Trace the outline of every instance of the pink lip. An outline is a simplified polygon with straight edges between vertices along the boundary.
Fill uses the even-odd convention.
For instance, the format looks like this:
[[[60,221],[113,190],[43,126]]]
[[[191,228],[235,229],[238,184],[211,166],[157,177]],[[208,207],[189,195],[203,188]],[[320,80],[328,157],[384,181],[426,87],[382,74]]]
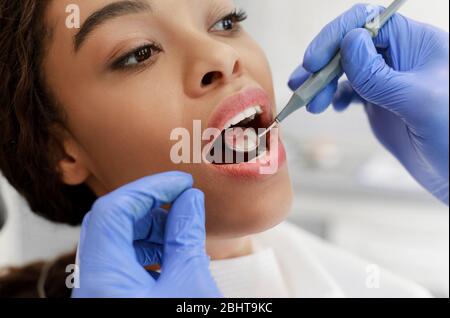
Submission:
[[[240,113],[252,106],[260,105],[263,112],[261,116],[264,123],[270,123],[273,119],[272,104],[268,96],[265,91],[259,88],[251,88],[242,91],[234,95],[227,98],[221,102],[211,117],[208,128],[216,128],[222,131],[227,122]]]
[[[229,121],[238,114],[252,106],[259,105],[263,112],[261,115],[262,122],[268,126],[273,120],[273,112],[272,103],[266,92],[260,88],[249,88],[227,98],[221,102],[211,117],[208,128],[215,128],[222,130]],[[272,141],[269,146],[270,150],[266,158],[265,166],[277,162],[277,168],[272,175],[261,174],[263,164],[259,159],[255,162],[225,165],[220,165],[208,164],[215,169],[225,175],[236,178],[255,179],[267,178],[274,174],[284,166],[286,162],[286,154],[284,146],[279,138],[277,148]]]

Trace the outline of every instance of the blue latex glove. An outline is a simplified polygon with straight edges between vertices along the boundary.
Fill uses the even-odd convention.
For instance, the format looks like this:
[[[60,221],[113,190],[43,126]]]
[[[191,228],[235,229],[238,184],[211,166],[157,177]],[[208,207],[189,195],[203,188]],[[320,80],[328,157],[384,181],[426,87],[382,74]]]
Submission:
[[[363,102],[375,135],[380,141],[404,166],[419,183],[439,199],[448,205],[449,201],[448,173],[449,165],[449,34],[431,26],[413,21],[397,14],[384,26],[376,38],[372,39],[368,31],[360,28],[374,15],[374,8],[366,5],[356,5],[325,27],[310,45],[305,54],[303,65],[294,72],[288,84],[293,90],[297,88],[309,77],[310,73],[318,71],[325,66],[340,48],[342,55],[342,66],[349,81],[338,85],[338,78],[320,93],[308,106],[308,112],[319,113],[325,111],[332,102],[336,110],[341,111],[346,109],[351,102],[358,100]]]
[[[79,246],[79,279],[80,287],[73,290],[72,297],[147,297],[158,298],[167,297],[188,298],[220,297],[221,295],[209,271],[209,259],[205,251],[205,227],[204,198],[202,192],[191,188],[193,184],[192,176],[179,172],[171,172],[144,178],[121,188],[97,200],[83,221]],[[143,268],[156,263],[162,264],[161,274],[157,279]],[[173,203],[169,213],[159,207],[167,203]]]

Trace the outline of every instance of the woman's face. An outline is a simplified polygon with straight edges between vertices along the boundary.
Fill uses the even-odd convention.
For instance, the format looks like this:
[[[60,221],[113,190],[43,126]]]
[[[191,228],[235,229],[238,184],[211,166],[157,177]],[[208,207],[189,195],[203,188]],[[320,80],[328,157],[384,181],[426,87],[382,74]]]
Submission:
[[[269,67],[264,54],[258,46],[239,26],[240,18],[232,1],[226,0],[141,0],[127,1],[105,0],[60,0],[51,2],[46,14],[46,24],[52,30],[44,65],[46,82],[67,115],[68,133],[65,144],[68,157],[59,164],[67,184],[87,183],[99,196],[141,177],[165,171],[180,170],[193,174],[196,187],[204,191],[206,199],[207,231],[209,237],[236,237],[262,231],[277,224],[285,218],[291,203],[291,189],[283,147],[270,144],[270,160],[278,159],[278,167],[273,174],[261,174],[258,163],[234,165],[216,165],[205,162],[198,163],[199,149],[197,142],[191,141],[190,157],[193,162],[178,164],[171,157],[171,150],[180,140],[170,140],[175,128],[185,128],[194,139],[194,122],[202,125],[202,131],[209,127],[224,128],[225,123],[244,110],[257,105],[261,106],[265,125],[272,119],[275,111],[273,86]],[[76,4],[80,10],[80,28],[73,28],[73,7],[69,4]],[[202,149],[209,142],[201,141]]]

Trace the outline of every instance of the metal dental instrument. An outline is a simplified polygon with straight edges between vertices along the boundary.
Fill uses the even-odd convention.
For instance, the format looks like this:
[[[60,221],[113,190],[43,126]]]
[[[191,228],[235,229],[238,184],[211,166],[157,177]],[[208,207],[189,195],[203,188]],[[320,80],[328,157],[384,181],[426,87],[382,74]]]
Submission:
[[[337,77],[343,73],[343,70],[341,66],[341,54],[339,51],[328,65],[318,72],[314,74],[302,85],[296,90],[287,105],[277,116],[272,124],[262,133],[258,135],[258,141],[269,133],[273,128],[277,127],[290,115],[296,111],[309,104],[318,93],[319,93]],[[382,14],[365,25],[365,27],[372,35],[372,37],[376,37],[381,29],[389,20],[403,5],[408,0],[395,0]],[[247,151],[253,151],[253,149],[247,149]]]

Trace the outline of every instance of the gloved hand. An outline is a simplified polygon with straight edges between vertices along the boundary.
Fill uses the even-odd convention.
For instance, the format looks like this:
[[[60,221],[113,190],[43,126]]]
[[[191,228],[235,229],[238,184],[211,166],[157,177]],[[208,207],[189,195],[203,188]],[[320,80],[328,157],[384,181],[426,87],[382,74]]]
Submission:
[[[205,251],[205,229],[204,198],[202,192],[191,188],[193,184],[192,176],[179,172],[170,172],[147,177],[125,186],[97,200],[83,221],[78,253],[79,265],[79,288],[73,290],[72,297],[146,297],[159,298],[166,297],[188,298],[220,297],[221,295],[209,271],[209,259]],[[143,268],[156,263],[162,264],[161,275],[156,279]],[[169,213],[159,207],[167,203],[173,203]]]
[[[384,26],[376,38],[372,39],[368,31],[360,28],[374,16],[373,6],[357,5],[325,27],[310,45],[305,54],[303,65],[294,72],[288,85],[295,90],[309,77],[310,73],[316,72],[325,66],[340,48],[342,55],[342,66],[349,81],[338,85],[338,78],[320,93],[308,106],[310,113],[322,113],[332,102],[337,111],[345,110],[351,102],[358,100],[363,102],[375,135],[380,141],[404,166],[419,183],[439,199],[448,205],[449,197],[449,34],[431,26],[413,21],[397,14]]]

